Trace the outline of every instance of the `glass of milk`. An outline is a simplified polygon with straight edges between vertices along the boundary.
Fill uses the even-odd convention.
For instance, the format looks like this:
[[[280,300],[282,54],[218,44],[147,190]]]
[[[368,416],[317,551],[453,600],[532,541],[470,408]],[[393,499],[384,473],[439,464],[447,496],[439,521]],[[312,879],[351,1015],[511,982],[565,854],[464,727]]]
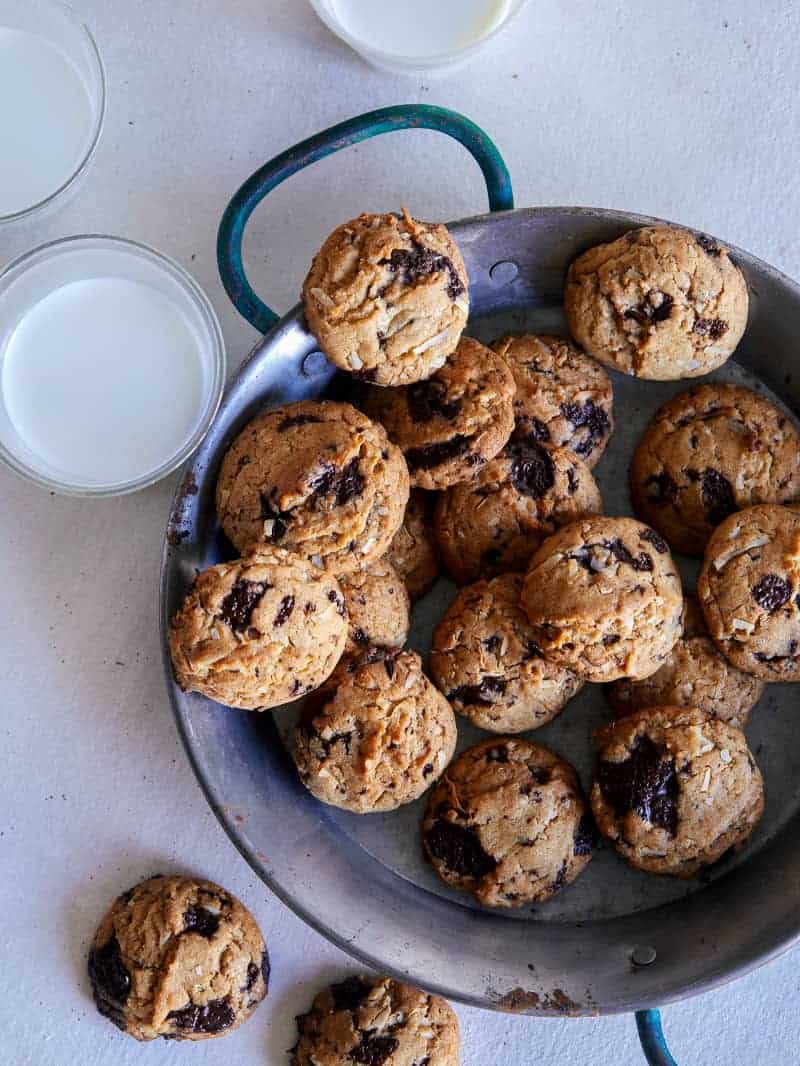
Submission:
[[[100,138],[105,108],[105,81],[102,63],[93,36],[72,9],[57,0],[0,0],[0,197],[0,222],[14,220],[46,205],[71,186],[88,165]]]
[[[450,69],[467,61],[519,14],[529,0],[310,0],[312,6],[327,27],[375,66],[395,72],[413,75]]]

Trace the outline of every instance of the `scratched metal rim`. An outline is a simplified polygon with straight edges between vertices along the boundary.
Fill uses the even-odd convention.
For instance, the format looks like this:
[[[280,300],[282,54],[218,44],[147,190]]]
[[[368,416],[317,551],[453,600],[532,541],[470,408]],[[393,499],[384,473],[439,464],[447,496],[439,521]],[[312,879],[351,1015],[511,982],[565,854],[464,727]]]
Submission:
[[[788,949],[800,937],[800,819],[791,817],[750,859],[684,900],[610,919],[567,922],[516,921],[498,913],[476,911],[442,898],[397,875],[351,841],[299,784],[269,716],[249,716],[179,692],[172,679],[166,639],[167,624],[195,570],[219,557],[212,516],[215,469],[232,435],[260,408],[321,393],[334,372],[320,359],[297,306],[253,350],[228,390],[212,429],[189,465],[173,503],[162,560],[160,603],[163,657],[169,693],[179,732],[206,798],[237,849],[275,894],[314,929],[364,964],[474,1006],[542,1015],[615,1013],[654,1007],[708,990],[749,971]],[[564,265],[586,246],[615,237],[630,227],[663,221],[620,212],[580,208],[540,208],[468,219],[451,226],[470,270],[474,310],[480,316],[538,301],[545,307],[559,302]],[[797,411],[800,406],[800,383],[784,380],[800,323],[800,286],[743,250],[731,249],[748,279],[752,298],[748,349],[741,360]]]

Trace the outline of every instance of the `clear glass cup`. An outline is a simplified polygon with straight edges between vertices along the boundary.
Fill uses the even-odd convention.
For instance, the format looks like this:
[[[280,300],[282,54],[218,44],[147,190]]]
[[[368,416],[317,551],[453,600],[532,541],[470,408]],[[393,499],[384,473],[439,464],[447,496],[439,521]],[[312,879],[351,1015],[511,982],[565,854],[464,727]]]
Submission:
[[[87,168],[96,150],[103,126],[106,104],[106,85],[104,69],[96,43],[88,27],[74,10],[60,0],[0,0],[0,32],[30,34],[42,39],[62,54],[78,75],[87,95],[89,111],[82,136],[82,143],[76,151],[74,162],[55,178],[51,189],[35,195],[33,202],[20,205],[5,213],[0,203],[0,223],[14,221],[46,207],[72,187]]]

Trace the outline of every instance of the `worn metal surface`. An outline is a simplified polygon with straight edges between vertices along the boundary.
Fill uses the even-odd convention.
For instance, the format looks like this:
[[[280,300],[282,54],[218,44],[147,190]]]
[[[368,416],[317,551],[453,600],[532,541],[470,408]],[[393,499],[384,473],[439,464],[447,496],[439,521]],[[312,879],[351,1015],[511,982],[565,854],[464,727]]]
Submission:
[[[180,730],[203,789],[228,833],[259,875],[304,919],[361,960],[479,1006],[537,1014],[589,1014],[655,1006],[705,989],[759,964],[789,945],[800,929],[800,829],[796,815],[800,801],[800,752],[795,741],[796,689],[771,685],[746,731],[767,781],[767,812],[747,849],[733,862],[687,884],[632,872],[607,849],[599,852],[584,875],[552,903],[509,915],[483,912],[441,886],[421,860],[418,831],[421,802],[389,815],[357,817],[323,807],[300,786],[279,737],[296,712],[290,707],[262,717],[230,710],[175,688],[165,654],[167,681]],[[470,272],[474,335],[487,340],[510,328],[559,329],[561,288],[565,266],[582,249],[650,219],[615,212],[551,208],[518,211],[459,222],[452,227]],[[297,307],[258,345],[229,390],[213,428],[187,473],[171,514],[162,572],[162,630],[198,568],[231,554],[214,517],[213,492],[217,468],[228,442],[249,418],[266,406],[323,393],[334,373],[317,353]],[[751,323],[736,359],[712,378],[741,381],[778,397],[796,412],[800,388],[791,371],[800,316],[800,289],[786,277],[743,252],[735,252],[751,287]],[[608,513],[629,513],[625,472],[633,443],[656,407],[689,383],[641,383],[615,375],[617,433],[596,471]],[[600,689],[589,685],[559,719],[532,735],[576,763],[585,785],[589,783],[591,729],[609,716]],[[425,652],[430,629],[452,594],[452,587],[443,581],[415,610],[411,644]],[[460,747],[472,742],[478,733],[459,720]]]

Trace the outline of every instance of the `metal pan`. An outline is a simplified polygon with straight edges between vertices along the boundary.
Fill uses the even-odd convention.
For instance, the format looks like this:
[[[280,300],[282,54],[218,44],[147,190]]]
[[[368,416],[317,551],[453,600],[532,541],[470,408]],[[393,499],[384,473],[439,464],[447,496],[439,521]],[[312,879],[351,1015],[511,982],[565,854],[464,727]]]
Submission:
[[[714,987],[766,961],[793,944],[800,931],[800,751],[796,743],[797,689],[772,684],[753,716],[747,735],[766,778],[767,814],[744,853],[689,883],[637,874],[606,849],[600,851],[583,876],[551,903],[512,914],[489,913],[443,887],[422,860],[417,828],[424,800],[389,815],[358,817],[323,806],[301,787],[281,740],[297,711],[293,706],[260,716],[227,709],[174,686],[164,639],[164,660],[172,705],[190,760],[213,809],[241,853],[276,894],[309,924],[363,962],[475,1006],[541,1015],[636,1011],[648,1062],[671,1063],[655,1007]],[[486,341],[510,329],[563,330],[561,295],[565,267],[578,252],[654,219],[614,211],[557,207],[514,211],[510,179],[501,158],[485,134],[464,118],[435,108],[403,107],[375,112],[335,127],[277,157],[244,185],[225,213],[218,240],[221,275],[234,304],[265,335],[232,382],[208,436],[187,469],[170,516],[161,574],[161,638],[196,570],[233,554],[216,521],[213,498],[217,469],[230,440],[257,411],[283,402],[321,396],[335,377],[305,326],[300,306],[279,319],[250,288],[241,263],[242,236],[250,213],[271,188],[310,162],[366,137],[398,128],[427,127],[454,135],[472,152],[486,176],[492,214],[450,224],[471,275],[471,333]],[[796,410],[800,394],[796,347],[800,326],[800,287],[744,250],[732,250],[751,287],[751,321],[735,358],[713,378],[743,382]],[[659,404],[686,387],[686,383],[645,383],[614,374],[617,432],[596,471],[608,513],[630,513],[626,473],[633,444]],[[575,763],[588,787],[591,772],[591,730],[609,717],[600,688],[588,686],[560,717],[533,735]],[[454,591],[443,581],[416,608],[410,644],[426,653],[431,630]],[[460,748],[474,742],[479,732],[460,720]],[[686,560],[685,580],[693,581],[692,564]]]

